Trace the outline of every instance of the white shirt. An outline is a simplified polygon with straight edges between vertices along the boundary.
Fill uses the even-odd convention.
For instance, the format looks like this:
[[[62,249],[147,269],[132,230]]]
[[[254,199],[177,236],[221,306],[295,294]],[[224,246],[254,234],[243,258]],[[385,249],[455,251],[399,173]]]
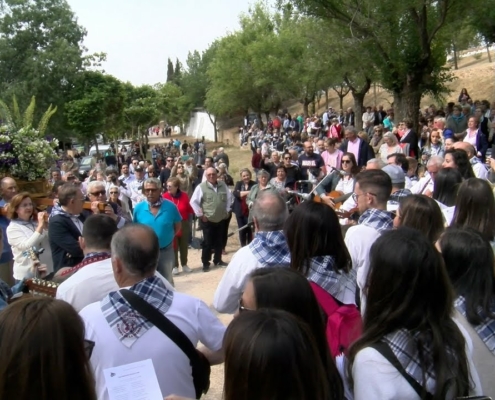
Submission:
[[[197,217],[201,217],[203,214],[201,205],[201,201],[203,196],[203,192],[200,184],[195,189],[192,195],[190,200],[190,204],[194,211]],[[226,185],[227,197],[226,212],[230,212],[233,199],[232,194]],[[217,193],[218,185],[214,187],[211,183],[207,182],[207,184],[211,188]]]
[[[428,191],[432,192],[433,194],[434,187],[434,183],[429,174],[425,174],[425,176],[423,177],[410,188],[410,191],[414,194],[424,194]]]
[[[238,303],[243,291],[249,275],[251,272],[262,267],[248,246],[244,246],[235,253],[224,273],[222,278],[219,283],[214,295],[213,306],[218,312],[234,314],[238,308]]]
[[[354,188],[354,178],[351,178],[347,179],[347,177],[342,177],[338,182],[336,186],[335,191],[339,191],[343,193],[344,194],[348,194],[353,192]]]
[[[488,170],[484,164],[480,163],[475,163],[471,165],[476,178],[488,180],[489,178],[489,174]]]
[[[98,400],[109,400],[103,373],[104,369],[149,359],[152,359],[163,398],[173,394],[189,398],[195,398],[195,392],[189,359],[176,344],[157,328],[153,327],[147,331],[129,348],[122,344],[111,329],[101,310],[100,302],[95,302],[84,308],[80,313],[85,325],[86,339],[94,341],[95,345],[90,361],[94,372],[96,383],[96,389]],[[166,315],[191,341],[196,348],[199,341],[212,351],[217,351],[221,349],[225,328],[204,302],[196,298],[182,293],[174,292],[173,302]]]
[[[56,298],[67,302],[73,306],[78,312],[88,305],[102,300],[105,296],[111,292],[118,291],[119,287],[115,281],[110,258],[86,265],[76,272],[59,286],[56,293]],[[172,285],[158,272],[154,274],[158,276],[169,290],[174,290]]]
[[[375,241],[380,237],[381,233],[374,228],[364,225],[357,225],[348,229],[345,238],[345,242],[351,257],[353,270],[354,268],[357,274],[356,278],[357,284],[360,289],[361,305],[361,313],[364,314],[365,302],[365,296],[362,289],[365,287],[368,275],[370,264],[369,256],[370,250]]]
[[[32,224],[27,225],[13,221],[8,226],[6,230],[7,239],[12,249],[14,263],[13,270],[13,275],[16,280],[22,280],[28,275],[33,262],[27,252],[34,246],[38,249],[42,248],[46,250],[39,256],[40,263],[47,265],[49,273],[53,270],[53,263],[48,236],[48,231],[43,229],[42,234],[36,233],[37,221]]]
[[[354,400],[393,400],[397,399],[406,400],[419,400],[419,397],[412,387],[398,371],[395,367],[390,364],[378,351],[370,347],[366,347],[358,352],[354,360],[352,367],[352,373],[354,385]],[[468,361],[470,374],[474,385],[474,389],[470,390],[470,395],[481,395],[481,384],[476,370],[472,360],[472,355],[473,347],[472,342],[468,334],[462,326],[454,319],[466,341],[466,354]],[[433,385],[426,387],[431,394],[434,389]]]

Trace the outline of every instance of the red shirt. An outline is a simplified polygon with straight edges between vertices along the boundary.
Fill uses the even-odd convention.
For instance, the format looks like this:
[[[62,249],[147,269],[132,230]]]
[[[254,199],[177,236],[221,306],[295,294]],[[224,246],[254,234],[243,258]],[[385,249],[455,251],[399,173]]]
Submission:
[[[190,214],[195,214],[190,204],[188,194],[180,190],[180,195],[172,197],[168,191],[162,195],[163,198],[172,202],[176,205],[181,216],[183,220],[188,220]]]

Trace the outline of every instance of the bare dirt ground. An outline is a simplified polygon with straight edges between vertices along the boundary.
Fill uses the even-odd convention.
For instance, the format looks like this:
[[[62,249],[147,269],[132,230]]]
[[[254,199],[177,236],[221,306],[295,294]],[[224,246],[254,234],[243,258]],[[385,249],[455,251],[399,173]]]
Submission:
[[[232,319],[232,315],[221,314],[217,313],[212,306],[213,297],[217,286],[225,270],[225,269],[217,267],[211,267],[210,272],[202,273],[201,250],[188,249],[188,266],[193,269],[193,273],[185,274],[179,268],[180,274],[174,277],[175,286],[178,291],[194,296],[201,299],[209,306],[213,313],[219,317],[223,324],[227,326]],[[224,373],[223,365],[212,366],[211,381],[209,392],[201,399],[210,400],[221,400],[223,391]],[[236,165],[238,163],[246,165],[250,158],[252,153],[248,150],[240,150],[237,148],[226,148],[226,152]],[[240,246],[238,236],[236,235],[229,238],[226,250],[227,254],[222,257],[224,262],[229,262],[234,253],[238,250]],[[150,137],[150,145],[161,144],[169,140],[160,138]],[[231,232],[237,229],[235,218],[232,218],[229,230]],[[179,136],[173,135],[180,140],[193,140],[184,136]],[[208,149],[216,147],[213,143],[207,145]],[[196,236],[200,237],[201,233],[197,231]],[[234,180],[237,180],[237,174],[234,174]],[[240,153],[241,157],[236,156]]]

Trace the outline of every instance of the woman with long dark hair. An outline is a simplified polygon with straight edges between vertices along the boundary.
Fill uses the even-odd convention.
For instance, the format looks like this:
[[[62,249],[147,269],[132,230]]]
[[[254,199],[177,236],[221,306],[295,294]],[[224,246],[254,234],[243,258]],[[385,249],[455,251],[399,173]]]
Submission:
[[[466,351],[466,338],[452,318],[454,297],[448,276],[440,255],[428,238],[413,229],[403,227],[396,230],[384,232],[373,245],[370,252],[370,272],[365,286],[367,305],[364,314],[363,336],[352,345],[349,354],[349,370],[352,376],[355,400],[377,400],[392,399],[411,400],[421,398],[450,399],[471,394],[481,394],[479,379],[471,360],[471,354]]]
[[[469,227],[474,229],[481,233],[484,238],[492,243],[492,247],[494,246],[495,234],[495,199],[490,184],[485,180],[476,178],[472,178],[465,181],[460,185],[455,205],[455,210],[451,225],[455,227]]]
[[[467,154],[465,150],[459,149],[450,149],[445,151],[443,166],[443,168],[454,168],[458,169],[464,179],[474,178],[475,176]]]
[[[423,233],[433,244],[437,241],[444,229],[444,219],[440,208],[436,201],[424,195],[410,195],[401,200],[394,219],[394,227],[397,228],[403,226],[415,229]]]
[[[442,211],[446,224],[449,226],[452,220],[455,208],[455,203],[459,187],[463,180],[462,176],[458,169],[454,168],[441,168],[438,172],[435,178],[435,182],[432,197],[439,205]]]
[[[321,400],[334,398],[327,377],[327,371],[322,362],[313,334],[307,324],[289,313],[281,310],[265,309],[244,313],[233,320],[227,329],[224,339],[225,365],[225,375],[224,400]]]
[[[306,202],[298,206],[289,217],[286,222],[284,230],[291,257],[291,268],[299,272],[309,280],[317,298],[327,318],[327,338],[332,356],[336,357],[341,353],[345,353],[349,345],[361,334],[361,319],[356,307],[356,271],[352,269],[352,261],[344,241],[338,217],[333,209],[322,203]],[[333,314],[337,308],[345,308],[345,313],[349,317],[344,327],[337,329],[333,329]]]
[[[306,278],[296,271],[285,268],[272,267],[255,270],[251,274],[239,303],[239,315],[248,310],[252,310],[268,308],[273,309],[279,309],[289,312],[308,324],[314,336],[319,355],[326,371],[332,394],[331,399],[343,399],[343,385],[334,361],[331,356],[325,335],[325,324],[316,298]]]
[[[30,297],[18,300],[3,310],[0,314],[0,392],[0,399],[31,400],[96,400],[95,384],[89,360],[94,343],[84,340],[84,323],[71,305],[63,301],[45,297]]]
[[[494,255],[489,242],[483,239],[480,233],[470,228],[459,229],[450,227],[441,237],[437,244],[442,254],[448,274],[455,291],[455,300],[454,304],[457,311],[456,318],[467,331],[473,343],[473,361],[479,375],[484,395],[495,398],[495,382],[493,378],[493,367],[495,363],[495,294]]]

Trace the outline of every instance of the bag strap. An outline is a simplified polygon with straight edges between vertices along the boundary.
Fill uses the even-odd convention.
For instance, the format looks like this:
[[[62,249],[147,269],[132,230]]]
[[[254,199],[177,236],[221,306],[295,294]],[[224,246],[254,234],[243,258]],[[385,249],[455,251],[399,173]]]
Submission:
[[[368,346],[376,350],[393,365],[412,387],[421,399],[429,400],[433,399],[433,395],[424,388],[409,374],[406,371],[400,362],[391,349],[386,343],[382,342],[377,342]]]
[[[199,357],[194,346],[187,336],[173,323],[164,315],[138,295],[126,289],[122,289],[120,292],[123,296],[137,312],[147,319],[156,327],[176,344],[186,355],[189,359],[192,366],[199,362]]]

